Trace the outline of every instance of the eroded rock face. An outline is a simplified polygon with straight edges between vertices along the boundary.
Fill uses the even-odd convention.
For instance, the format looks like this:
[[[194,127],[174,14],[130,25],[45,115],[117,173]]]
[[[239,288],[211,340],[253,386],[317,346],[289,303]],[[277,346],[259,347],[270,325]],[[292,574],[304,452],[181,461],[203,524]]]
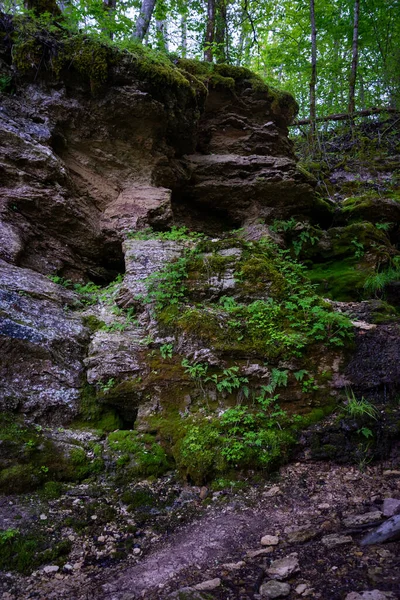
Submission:
[[[105,284],[126,269],[126,279],[120,291],[119,307],[133,306],[145,291],[144,279],[161,268],[164,263],[180,256],[184,250],[179,244],[127,240],[129,232],[151,226],[162,230],[176,222],[190,222],[190,215],[199,210],[196,222],[207,221],[209,211],[236,223],[258,217],[283,216],[294,207],[308,214],[313,202],[313,190],[297,171],[286,127],[296,105],[291,97],[256,89],[242,69],[234,90],[219,83],[210,87],[208,97],[204,85],[180,74],[156,83],[122,55],[109,61],[107,86],[95,87],[93,79],[69,61],[58,76],[45,61],[20,77],[14,96],[3,95],[0,113],[0,242],[2,306],[1,339],[8,356],[2,364],[2,406],[7,409],[22,409],[39,418],[52,411],[71,416],[76,414],[82,384],[106,385],[107,380],[135,378],[150,370],[140,338],[159,333],[148,320],[120,331],[104,328],[94,333],[89,347],[89,334],[79,315],[70,311],[78,297],[42,276],[51,274],[75,282],[91,280]],[[210,282],[210,291],[217,297],[234,289],[233,269]],[[191,342],[190,354],[216,362],[209,349]],[[16,72],[9,46],[0,49],[6,71]],[[188,343],[179,341],[180,350],[187,351]]]
[[[71,309],[78,300],[76,295],[51,282],[43,276],[29,269],[19,268],[0,260],[0,339],[2,355],[0,371],[0,411],[23,411],[39,419],[45,415],[54,421],[60,423],[72,417],[78,410],[80,391],[84,378],[83,359],[88,338],[88,331],[83,326],[81,320]]]

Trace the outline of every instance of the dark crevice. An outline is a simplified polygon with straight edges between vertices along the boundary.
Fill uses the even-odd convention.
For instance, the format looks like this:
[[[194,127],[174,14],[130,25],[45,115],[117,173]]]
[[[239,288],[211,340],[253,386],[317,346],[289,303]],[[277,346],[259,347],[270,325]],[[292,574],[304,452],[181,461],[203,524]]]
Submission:
[[[241,221],[233,219],[227,210],[193,202],[187,194],[180,192],[173,192],[171,200],[174,224],[181,226],[186,226],[188,229],[212,235],[219,235],[226,232],[241,226]]]

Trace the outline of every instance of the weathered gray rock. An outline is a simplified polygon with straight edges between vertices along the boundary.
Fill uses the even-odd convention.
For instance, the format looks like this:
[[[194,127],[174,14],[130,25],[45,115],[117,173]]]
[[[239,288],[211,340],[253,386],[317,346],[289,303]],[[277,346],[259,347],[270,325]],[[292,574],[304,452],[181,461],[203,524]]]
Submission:
[[[279,542],[279,538],[278,536],[270,535],[264,535],[261,539],[261,545],[266,546],[274,546],[278,544]]]
[[[285,528],[284,532],[286,535],[288,543],[300,543],[305,542],[314,538],[318,535],[319,531],[311,525],[305,525],[301,526],[294,526]]]
[[[351,527],[358,526],[370,523],[374,523],[382,519],[382,511],[372,511],[374,512],[363,513],[365,514],[353,515],[349,516],[343,519],[343,522],[346,527]]]
[[[380,543],[394,539],[397,539],[400,535],[400,515],[395,515],[386,521],[376,529],[363,538],[360,545],[368,545]]]
[[[221,584],[221,579],[219,578],[213,578],[215,579],[205,581],[195,585],[194,588],[195,590],[204,591],[210,591],[218,588]]]
[[[329,534],[331,535],[324,536],[321,541],[323,545],[327,547],[328,548],[334,548],[334,547],[354,542],[351,536],[349,536],[338,534]]]
[[[393,598],[394,600],[395,595],[390,592],[383,592],[379,590],[374,590],[370,591],[366,591],[358,593],[356,592],[352,592],[346,596],[345,600],[385,600]]]
[[[272,562],[270,567],[265,570],[268,576],[274,579],[283,580],[299,572],[300,570],[299,562],[297,553],[291,553],[291,554],[281,559]]]
[[[399,499],[391,498],[386,498],[384,499],[383,508],[383,515],[387,517],[391,517],[395,515],[400,513],[400,501]]]
[[[0,266],[0,336],[3,356],[0,368],[0,408],[6,411],[19,409],[32,416],[39,417],[51,416],[57,423],[69,419],[77,414],[80,389],[84,380],[84,369],[83,360],[88,339],[88,332],[82,323],[80,318],[69,309],[79,299],[76,295],[53,283],[43,276],[28,269],[22,269],[1,261]]]
[[[185,244],[173,241],[155,240],[141,240],[129,239],[124,242],[123,247],[126,269],[126,273],[121,291],[121,303],[126,306],[130,304],[137,304],[141,302],[140,298],[146,297],[147,293],[146,280],[152,275],[159,271],[169,262],[180,257],[184,250]]]
[[[261,586],[259,591],[261,598],[270,598],[270,599],[286,597],[290,594],[291,586],[288,584],[283,582],[271,580]]]

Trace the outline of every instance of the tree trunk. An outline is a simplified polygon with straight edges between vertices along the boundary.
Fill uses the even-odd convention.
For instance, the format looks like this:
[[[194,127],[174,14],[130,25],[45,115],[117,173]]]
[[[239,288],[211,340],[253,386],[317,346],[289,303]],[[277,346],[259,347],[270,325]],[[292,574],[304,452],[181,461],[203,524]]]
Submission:
[[[155,6],[157,0],[142,0],[140,12],[136,22],[135,31],[132,36],[142,42],[146,35]]]
[[[354,112],[353,115],[349,115],[348,113],[340,113],[316,118],[316,122],[340,121],[352,119],[352,116],[356,117],[363,117],[385,113],[391,114],[395,114],[400,113],[400,110],[392,107],[384,107],[382,108],[375,107],[366,109]],[[295,126],[306,125],[310,124],[310,119],[303,119],[292,122],[289,126]]]
[[[222,63],[226,62],[227,58],[227,9],[226,0],[218,0],[217,4],[216,15],[215,38],[216,45],[215,52],[216,58],[218,63]]]
[[[317,57],[316,38],[315,7],[314,0],[310,0],[310,12],[311,34],[311,75],[309,87],[310,87],[310,114],[311,136],[312,141],[315,141],[316,129],[316,91],[317,69]]]
[[[215,0],[208,0],[207,5],[207,17],[206,32],[204,48],[204,60],[208,62],[212,62],[213,58],[213,49],[215,30]]]
[[[351,114],[355,111],[355,88],[357,75],[358,57],[358,32],[359,22],[360,0],[355,0],[354,7],[353,39],[352,56],[352,61],[350,77],[349,86],[349,97],[348,112]]]
[[[181,54],[182,58],[186,58],[187,52],[187,15],[185,14],[181,16]]]

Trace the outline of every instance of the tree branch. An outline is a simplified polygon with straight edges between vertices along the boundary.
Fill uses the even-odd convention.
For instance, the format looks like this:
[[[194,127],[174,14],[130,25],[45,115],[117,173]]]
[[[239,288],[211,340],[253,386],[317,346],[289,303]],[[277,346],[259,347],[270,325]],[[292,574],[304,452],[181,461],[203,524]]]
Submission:
[[[369,116],[377,114],[386,113],[393,114],[400,113],[399,109],[389,107],[385,108],[379,108],[373,107],[373,108],[357,111],[351,114],[347,113],[342,113],[325,116],[316,118],[316,122],[340,121],[345,120],[349,120],[355,117],[360,117]],[[290,127],[310,124],[310,119],[302,119],[293,122],[289,125]]]

